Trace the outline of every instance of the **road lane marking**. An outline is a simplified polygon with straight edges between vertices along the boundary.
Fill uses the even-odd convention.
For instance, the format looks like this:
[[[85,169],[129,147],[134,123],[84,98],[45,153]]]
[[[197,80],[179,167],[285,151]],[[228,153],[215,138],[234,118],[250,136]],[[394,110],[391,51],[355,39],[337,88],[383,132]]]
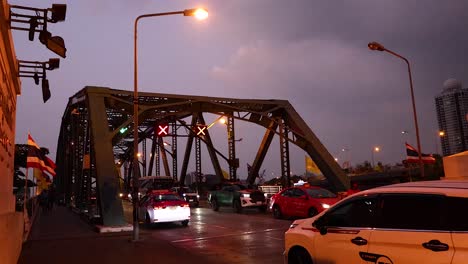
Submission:
[[[265,236],[268,238],[281,241],[284,240],[282,238],[278,238],[270,236]]]
[[[171,241],[171,243],[178,243],[195,241],[199,241],[213,239],[225,237],[234,236],[239,236],[252,234],[257,233],[265,233],[273,231],[279,231],[284,230],[283,228],[280,228],[276,229],[268,229],[257,231],[249,231],[238,233],[234,233],[216,236],[203,237],[186,239],[176,240]],[[283,240],[281,239],[280,239],[268,236],[268,237],[279,240]]]

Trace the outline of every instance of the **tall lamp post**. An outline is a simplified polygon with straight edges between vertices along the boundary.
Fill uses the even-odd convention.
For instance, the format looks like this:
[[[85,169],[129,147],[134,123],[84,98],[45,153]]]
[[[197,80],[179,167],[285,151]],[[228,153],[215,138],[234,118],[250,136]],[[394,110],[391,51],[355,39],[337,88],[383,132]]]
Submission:
[[[384,51],[389,53],[405,61],[407,65],[409,77],[410,84],[410,88],[412,104],[414,121],[416,135],[418,152],[418,157],[420,169],[421,177],[425,177],[424,171],[424,167],[422,159],[421,145],[420,141],[418,124],[417,117],[416,107],[415,102],[413,88],[413,84],[410,65],[409,61],[404,57],[392,51],[387,49],[382,45],[376,42],[372,42],[368,43],[368,48],[372,50],[380,51]]]
[[[139,187],[138,181],[139,173],[138,150],[138,142],[139,144],[138,135],[138,102],[138,80],[137,71],[138,67],[137,46],[137,31],[138,21],[143,18],[160,16],[175,15],[194,16],[199,19],[203,19],[207,18],[208,14],[207,10],[199,8],[200,9],[188,9],[181,11],[170,12],[160,13],[146,14],[138,16],[135,20],[134,27],[134,84],[133,107],[133,114],[134,128],[133,135],[134,139],[133,146],[133,174],[132,178],[133,182],[132,196],[133,206],[133,241],[139,240],[138,205],[139,201],[138,192]]]
[[[445,135],[445,131],[441,131],[443,130],[439,131],[438,131],[437,135],[439,136],[436,138],[436,153],[441,155],[442,157],[443,155],[443,148],[442,143],[442,139]],[[439,153],[439,144],[441,144],[441,151],[442,153]]]
[[[372,160],[372,168],[373,170],[375,166],[374,161],[374,152],[378,152],[380,151],[380,147],[374,147],[372,150],[371,154]]]

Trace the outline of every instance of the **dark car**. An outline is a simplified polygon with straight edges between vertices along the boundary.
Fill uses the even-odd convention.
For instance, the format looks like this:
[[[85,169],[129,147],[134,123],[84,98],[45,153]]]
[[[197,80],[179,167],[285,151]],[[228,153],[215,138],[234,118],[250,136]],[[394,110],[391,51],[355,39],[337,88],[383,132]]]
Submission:
[[[244,186],[240,184],[234,183],[226,183],[217,187],[217,190],[212,191],[209,193],[208,200],[212,207],[214,211],[218,211],[221,206],[225,206],[234,208],[237,213],[241,213],[244,208],[258,208],[261,212],[266,211],[267,205],[265,195],[262,191],[253,189],[249,189]]]
[[[200,197],[197,192],[192,189],[189,187],[184,186],[182,187],[175,187],[171,188],[171,191],[178,193],[184,200],[190,204],[190,206],[197,207],[199,206],[199,199]]]
[[[305,186],[294,187],[285,189],[278,193],[272,196],[270,204],[270,210],[272,211],[275,218],[292,217],[297,217],[304,218],[311,217],[327,209],[332,205],[338,202],[339,198],[333,193],[325,189],[318,187],[305,185]]]

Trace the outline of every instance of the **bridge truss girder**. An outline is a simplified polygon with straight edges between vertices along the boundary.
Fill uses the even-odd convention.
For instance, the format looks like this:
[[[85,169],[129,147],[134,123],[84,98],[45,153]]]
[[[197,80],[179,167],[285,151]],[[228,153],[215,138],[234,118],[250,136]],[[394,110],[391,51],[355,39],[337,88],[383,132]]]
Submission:
[[[146,173],[151,174],[153,164],[159,165],[159,157],[162,156],[166,174],[170,174],[167,151],[172,159],[172,174],[177,174],[177,137],[188,137],[184,158],[179,175],[171,175],[184,183],[193,142],[204,143],[210,156],[214,171],[219,180],[223,179],[219,157],[230,167],[230,179],[237,180],[235,156],[234,120],[250,122],[264,127],[266,131],[248,175],[249,185],[254,183],[275,134],[280,137],[282,170],[282,175],[285,185],[289,184],[289,143],[295,144],[309,155],[328,180],[335,191],[343,191],[349,189],[349,180],[330,154],[287,100],[261,100],[239,99],[148,93],[141,92],[139,96],[139,145],[146,147],[146,140],[153,141],[150,158],[150,169]],[[92,201],[97,200],[95,211],[99,214],[104,225],[114,226],[122,224],[124,218],[121,201],[118,196],[122,186],[117,168],[124,163],[124,177],[127,184],[131,175],[131,163],[133,155],[133,92],[99,87],[86,87],[71,97],[63,116],[57,151],[57,182],[59,190],[65,193],[66,202],[89,213]],[[205,124],[203,112],[228,117],[228,157],[216,149],[208,133],[203,136],[196,135],[191,128],[199,122]],[[172,129],[168,136],[172,138],[172,153],[165,149],[162,138],[155,139],[155,126],[160,123],[167,123]],[[146,169],[146,150],[143,154],[144,167],[139,170]],[[76,206],[77,196],[84,205]],[[192,118],[191,124],[187,124],[183,119]],[[81,144],[71,146],[70,142],[78,142]],[[89,160],[89,165],[85,165],[86,156]]]

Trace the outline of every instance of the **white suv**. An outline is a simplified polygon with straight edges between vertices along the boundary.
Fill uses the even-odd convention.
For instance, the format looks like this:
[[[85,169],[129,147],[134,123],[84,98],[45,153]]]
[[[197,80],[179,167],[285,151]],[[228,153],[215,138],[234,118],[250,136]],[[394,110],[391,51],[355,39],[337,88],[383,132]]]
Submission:
[[[339,202],[327,210],[312,218],[295,221],[285,235],[285,263],[311,263],[315,264],[326,263],[344,263],[413,264],[417,263],[432,264],[450,263],[455,264],[468,263],[468,181],[450,181],[435,181],[415,182],[391,185],[360,192]]]

